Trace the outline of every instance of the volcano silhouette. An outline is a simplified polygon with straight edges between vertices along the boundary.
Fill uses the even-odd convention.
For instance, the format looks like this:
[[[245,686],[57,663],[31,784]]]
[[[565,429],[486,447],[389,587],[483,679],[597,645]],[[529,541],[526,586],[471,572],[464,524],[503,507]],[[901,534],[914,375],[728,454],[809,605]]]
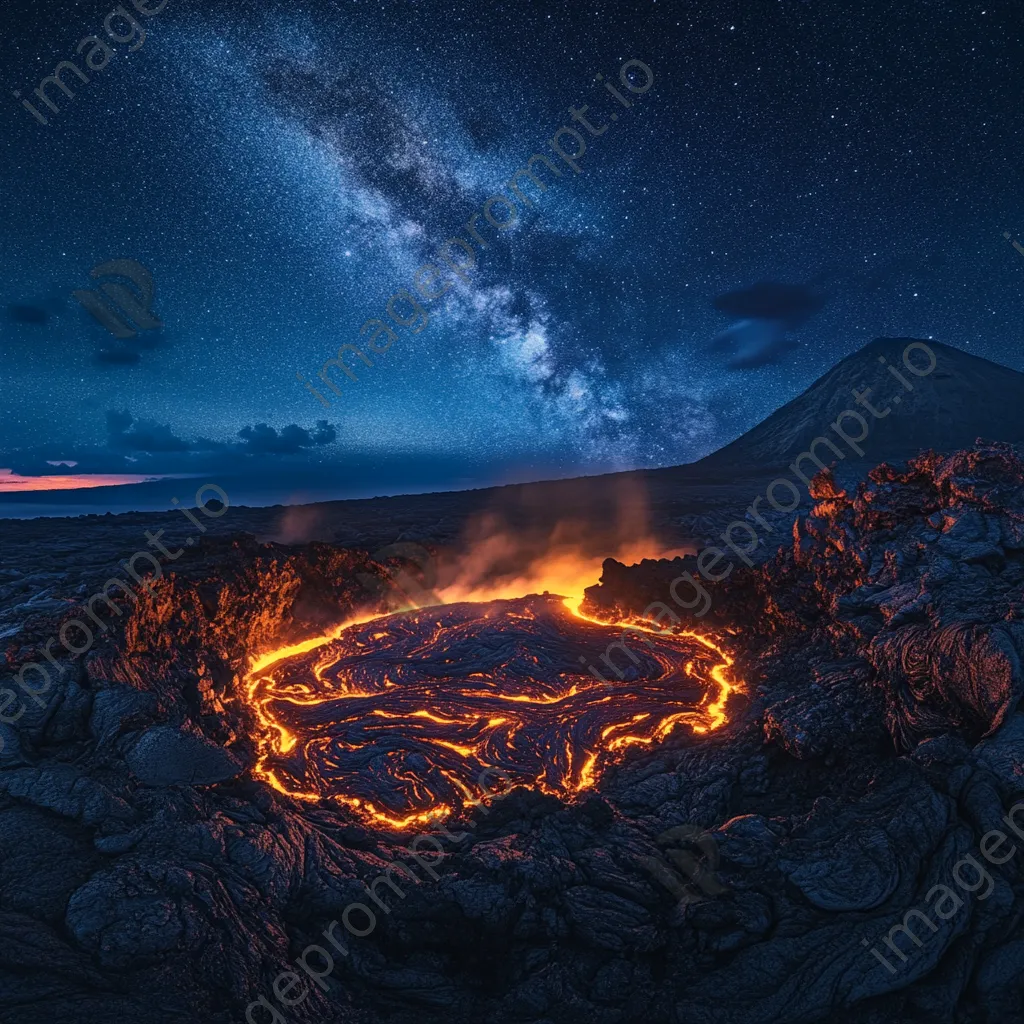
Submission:
[[[929,448],[944,453],[970,445],[979,437],[1015,443],[1024,440],[1024,374],[936,341],[879,338],[839,362],[802,393],[734,441],[694,464],[693,468],[771,468],[787,465],[796,453],[806,450],[815,437],[829,434],[829,427],[845,409],[858,410],[854,394],[871,387],[869,401],[879,409],[892,408],[889,415],[873,422],[864,457],[851,453],[850,461],[900,461]],[[903,352],[912,344],[927,345],[935,355],[936,367],[927,376],[915,376],[903,363]],[[928,366],[924,352],[920,348],[908,356],[919,370]],[[909,392],[888,368],[893,366],[914,388]]]

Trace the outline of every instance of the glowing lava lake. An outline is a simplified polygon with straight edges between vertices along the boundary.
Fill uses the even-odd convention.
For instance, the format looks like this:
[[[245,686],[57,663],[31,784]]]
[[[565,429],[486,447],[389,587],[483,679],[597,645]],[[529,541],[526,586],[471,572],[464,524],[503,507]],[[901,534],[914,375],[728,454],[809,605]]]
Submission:
[[[490,767],[511,781],[569,800],[594,786],[601,774],[629,745],[659,743],[680,725],[702,734],[726,724],[728,696],[742,687],[728,675],[732,661],[715,640],[692,632],[666,632],[643,623],[605,623],[583,617],[572,600],[546,594],[506,600],[444,604],[347,622],[328,635],[265,654],[253,662],[246,686],[264,732],[256,773],[280,791],[303,800],[331,799],[348,807],[368,824],[391,829],[406,828],[478,803],[480,773]]]

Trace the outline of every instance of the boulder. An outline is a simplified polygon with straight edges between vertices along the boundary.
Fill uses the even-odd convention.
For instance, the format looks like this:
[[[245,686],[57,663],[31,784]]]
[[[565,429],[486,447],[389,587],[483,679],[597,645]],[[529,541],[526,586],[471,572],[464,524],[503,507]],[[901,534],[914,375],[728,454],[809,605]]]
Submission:
[[[236,777],[242,770],[242,765],[232,754],[203,737],[168,726],[158,726],[144,733],[127,755],[128,766],[139,781],[149,786],[208,785]]]

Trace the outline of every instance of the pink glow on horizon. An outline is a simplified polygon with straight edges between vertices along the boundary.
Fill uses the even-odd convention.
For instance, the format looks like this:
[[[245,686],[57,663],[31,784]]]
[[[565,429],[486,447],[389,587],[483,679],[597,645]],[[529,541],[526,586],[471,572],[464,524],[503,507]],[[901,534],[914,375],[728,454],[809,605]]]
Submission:
[[[143,483],[163,479],[161,475],[99,474],[76,474],[37,476],[28,477],[16,474],[10,469],[0,468],[0,494],[16,492],[72,490]]]

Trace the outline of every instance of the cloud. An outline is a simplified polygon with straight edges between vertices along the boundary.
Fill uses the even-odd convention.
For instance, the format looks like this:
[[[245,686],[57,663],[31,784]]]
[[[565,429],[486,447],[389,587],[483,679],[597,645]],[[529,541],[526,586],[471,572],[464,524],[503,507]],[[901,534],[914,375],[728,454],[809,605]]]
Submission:
[[[55,489],[61,485],[58,476],[85,481],[83,487],[105,476],[111,483],[174,478],[201,477],[223,481],[240,474],[264,481],[299,478],[309,481],[301,474],[331,458],[327,447],[336,441],[337,430],[324,419],[306,429],[294,423],[278,430],[265,424],[244,427],[239,437],[229,440],[215,440],[204,437],[179,437],[170,425],[134,416],[126,410],[109,409],[105,412],[106,436],[102,443],[83,443],[79,441],[47,442],[29,447],[0,449],[0,467],[11,467],[3,490]],[[41,483],[22,486],[22,479]]]
[[[8,319],[14,323],[38,326],[46,325],[49,319],[49,313],[44,309],[35,306],[24,304],[12,304],[7,307],[6,314]]]
[[[109,410],[106,414],[106,419],[108,434],[108,446],[111,450],[126,453],[141,451],[152,453],[185,452],[195,449],[193,445],[175,436],[167,425],[163,425],[149,420],[136,420],[126,411]]]
[[[739,289],[717,296],[714,300],[715,308],[739,320],[712,340],[711,349],[727,354],[726,365],[730,370],[751,369],[780,361],[783,355],[797,344],[788,336],[823,308],[826,302],[825,298],[806,285],[791,285],[774,282],[759,282],[748,288]]]
[[[790,329],[798,327],[825,306],[825,299],[804,285],[790,285],[774,282],[759,282],[749,288],[736,290],[717,296],[714,301],[715,308],[735,317],[747,319],[783,321]]]
[[[264,423],[244,427],[237,433],[242,442],[226,443],[202,437],[190,441],[177,437],[168,425],[145,419],[136,419],[126,410],[107,410],[106,417],[108,451],[126,455],[134,453],[161,454],[183,453],[191,460],[201,453],[221,453],[219,464],[224,465],[223,457],[233,458],[239,455],[290,455],[334,443],[337,437],[336,428],[325,420],[317,421],[314,429],[307,429],[293,423],[278,430]]]
[[[336,440],[336,429],[325,420],[319,420],[313,433],[295,424],[286,425],[279,432],[274,428],[262,423],[242,428],[237,434],[244,442],[242,449],[246,454],[294,454],[306,449],[331,444]]]
[[[126,349],[98,350],[94,355],[94,364],[101,366],[135,366],[141,362],[141,354]]]
[[[778,362],[783,355],[795,346],[796,342],[788,338],[786,321],[774,319],[751,319],[738,321],[713,339],[710,348],[727,354],[726,366],[730,369],[752,369]]]

